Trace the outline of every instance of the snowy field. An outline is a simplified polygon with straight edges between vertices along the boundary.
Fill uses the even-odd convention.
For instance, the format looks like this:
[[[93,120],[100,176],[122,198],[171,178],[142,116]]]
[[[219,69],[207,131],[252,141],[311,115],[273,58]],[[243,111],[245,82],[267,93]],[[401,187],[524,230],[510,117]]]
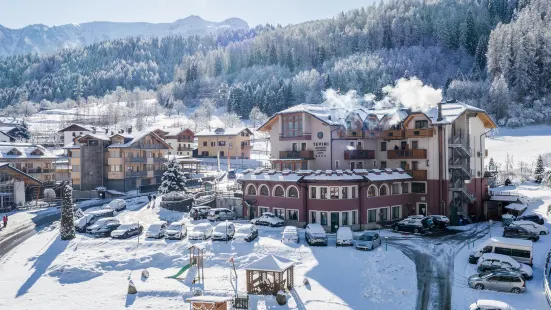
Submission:
[[[132,239],[126,240],[96,239],[80,234],[74,240],[67,242],[59,240],[57,228],[51,227],[32,237],[15,249],[0,262],[0,289],[3,293],[0,299],[0,309],[121,309],[125,307],[135,309],[180,309],[189,307],[184,298],[191,296],[191,285],[195,272],[193,268],[180,280],[164,278],[173,274],[189,261],[186,247],[191,243],[186,239],[182,241],[156,240]],[[240,291],[245,291],[245,273],[241,267],[270,253],[295,261],[295,288],[287,305],[283,307],[276,306],[274,296],[251,296],[251,309],[414,309],[417,294],[414,264],[399,251],[391,247],[386,252],[383,246],[372,252],[363,252],[350,248],[336,248],[333,240],[328,247],[308,247],[302,239],[301,244],[282,244],[279,240],[282,229],[260,227],[259,238],[250,243],[235,241],[227,243],[206,241],[202,243],[206,246],[204,294],[223,296],[232,295],[229,258],[234,257],[239,279],[238,286]],[[178,220],[184,217],[180,213],[148,208],[141,203],[129,204],[128,209],[117,216],[123,222],[138,221],[145,226],[160,219]],[[139,290],[137,295],[126,295],[128,277],[133,280]],[[146,267],[150,273],[150,278],[142,281],[140,273]],[[304,276],[309,278],[309,285],[303,285]]]
[[[493,158],[498,163],[504,166],[508,154],[513,156],[514,163],[514,167],[517,168],[519,162],[523,161],[528,164],[534,163],[539,155],[547,154],[551,154],[551,126],[545,125],[538,125],[534,126],[528,126],[520,128],[499,128],[499,133],[496,137],[490,138],[486,140],[486,147],[489,152],[488,158],[486,160],[486,165],[488,164],[489,158]]]

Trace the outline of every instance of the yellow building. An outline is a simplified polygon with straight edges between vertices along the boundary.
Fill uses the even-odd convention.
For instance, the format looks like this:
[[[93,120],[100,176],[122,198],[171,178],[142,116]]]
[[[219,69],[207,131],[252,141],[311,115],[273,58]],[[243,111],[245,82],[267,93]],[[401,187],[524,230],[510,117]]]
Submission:
[[[12,167],[18,169],[36,179],[44,183],[50,183],[55,181],[55,171],[53,168],[53,163],[56,159],[56,156],[40,145],[35,145],[28,143],[0,143],[0,162],[7,163]]]
[[[251,150],[251,140],[252,132],[247,128],[218,128],[213,131],[206,129],[199,132],[195,136],[198,140],[198,155],[202,157],[217,157],[217,153],[221,157],[240,158],[249,159]]]

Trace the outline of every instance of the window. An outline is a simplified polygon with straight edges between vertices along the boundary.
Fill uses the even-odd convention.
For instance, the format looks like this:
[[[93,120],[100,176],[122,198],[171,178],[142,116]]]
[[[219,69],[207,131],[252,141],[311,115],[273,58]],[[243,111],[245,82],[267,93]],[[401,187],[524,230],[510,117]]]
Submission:
[[[302,116],[300,115],[297,115],[293,116],[283,116],[283,128],[282,132],[284,137],[290,137],[301,136],[302,134]]]
[[[400,164],[400,168],[404,170],[407,170],[407,162],[405,161],[401,161]]]
[[[224,157],[224,151],[220,151],[220,155],[218,156],[223,157]]]
[[[356,225],[357,223],[357,211],[352,211],[352,225]]]
[[[301,143],[301,151],[306,151],[306,143]]]
[[[316,211],[311,211],[311,217],[310,222],[315,224],[316,222],[317,224],[316,217]]]
[[[256,188],[253,184],[249,184],[251,185],[248,185],[247,190],[247,194],[250,195],[256,195]]]
[[[337,159],[335,162],[335,168],[338,169],[339,169],[339,162]]]
[[[310,198],[312,199],[316,199],[317,197],[317,188],[315,187],[310,187]]]
[[[261,185],[259,191],[261,196],[269,196],[269,191],[267,186],[265,185]]]
[[[383,170],[387,168],[387,162],[385,161],[381,161],[380,165],[380,169],[384,169]]]
[[[387,146],[386,142],[381,142],[381,151],[385,151],[387,150]]]
[[[406,194],[409,193],[409,188],[408,183],[404,182],[403,184],[402,182],[401,188],[402,194]]]
[[[339,187],[330,187],[330,199],[339,199]]]
[[[348,199],[348,187],[341,187],[341,199]]]
[[[511,255],[515,257],[530,258],[530,251],[514,249],[511,250]]]
[[[385,184],[382,184],[380,187],[379,191],[379,195],[381,196],[385,196],[389,195],[388,188],[389,187]]]
[[[400,217],[401,210],[401,206],[393,206],[391,212],[391,218],[394,219],[399,219]]]
[[[111,165],[111,172],[120,172],[121,170],[121,165]]]
[[[399,195],[400,193],[400,183],[393,183],[392,186],[392,195]]]
[[[416,182],[412,182],[411,185],[411,192],[414,193],[422,193],[422,194],[426,193],[426,184],[424,183]]]
[[[285,195],[284,190],[282,186],[276,186],[274,189],[274,191],[273,196],[276,197],[284,197]]]
[[[376,222],[377,220],[377,209],[372,209],[368,210],[368,222]]]
[[[320,212],[320,224],[326,226],[327,224],[327,212]]]
[[[412,170],[419,170],[419,162],[417,161],[412,161]]]
[[[287,210],[287,219],[289,220],[298,221],[298,210]]]
[[[363,162],[358,162],[357,165],[358,170],[359,169],[363,169]]]
[[[412,149],[418,149],[418,141],[412,141]]]
[[[375,185],[371,185],[368,189],[368,197],[376,197],[377,195],[377,187]]]
[[[357,191],[357,187],[356,186],[352,186],[351,188],[352,192],[351,197],[352,199],[356,199],[357,195],[356,196]]]
[[[328,188],[326,187],[321,187],[320,190],[320,199],[328,199]]]
[[[379,211],[379,220],[382,221],[388,220],[388,208],[380,208]]]
[[[218,146],[226,146],[226,141],[218,141]]]
[[[507,248],[497,247],[496,246],[494,252],[497,254],[508,255],[506,256],[511,256],[511,249]]]
[[[211,141],[211,147],[217,146],[215,145],[217,144],[213,141],[212,143]]]
[[[428,128],[428,120],[419,120],[415,121],[415,129],[419,129]]]
[[[259,215],[262,216],[262,214],[269,211],[269,208],[267,207],[259,207]]]
[[[80,166],[78,165],[72,165],[72,172],[80,172]]]
[[[342,222],[342,226],[347,226],[349,225],[349,221],[348,216],[349,216],[349,212],[342,212],[341,216]]]
[[[292,143],[292,151],[296,152],[297,150],[298,152],[298,144],[296,143]]]
[[[278,209],[274,208],[273,211],[274,209],[274,215],[275,215],[281,219],[285,219],[285,210],[283,209]]]
[[[354,147],[354,141],[350,141],[349,144],[350,146]]]
[[[298,189],[296,187],[292,186],[288,188],[288,193],[287,197],[294,198],[298,198]]]
[[[205,140],[203,143],[204,148],[205,147],[207,146],[207,142]]]

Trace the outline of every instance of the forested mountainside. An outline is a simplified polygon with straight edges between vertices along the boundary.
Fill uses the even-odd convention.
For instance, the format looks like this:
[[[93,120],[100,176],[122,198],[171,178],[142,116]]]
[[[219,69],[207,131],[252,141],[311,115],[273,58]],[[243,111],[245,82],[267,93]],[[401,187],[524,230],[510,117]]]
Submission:
[[[65,48],[75,48],[107,40],[119,39],[134,36],[155,37],[161,37],[173,35],[180,35],[185,37],[195,35],[215,34],[222,31],[233,30],[245,30],[249,28],[246,22],[238,18],[232,18],[219,22],[207,21],[198,16],[190,16],[171,23],[117,22],[93,22],[78,24],[70,24],[50,27],[43,25],[32,25],[19,29],[11,29],[0,26],[0,56],[6,56],[30,53],[50,54]]]
[[[252,30],[185,39],[175,37],[159,39],[128,39],[99,43],[77,50],[65,51],[49,57],[23,56],[5,58],[0,61],[0,100],[3,106],[23,100],[41,101],[104,95],[119,86],[129,89],[136,87],[160,90],[162,104],[170,106],[176,98],[191,106],[205,97],[227,104],[229,110],[246,117],[254,105],[268,114],[297,103],[320,103],[323,89],[357,90],[359,94],[373,93],[381,96],[381,89],[402,77],[415,76],[434,87],[443,88],[446,97],[458,99],[486,109],[503,125],[515,126],[544,121],[551,113],[549,94],[551,90],[551,15],[549,0],[450,0],[436,1],[394,0],[343,13],[332,19],[315,21],[284,27],[258,27]]]

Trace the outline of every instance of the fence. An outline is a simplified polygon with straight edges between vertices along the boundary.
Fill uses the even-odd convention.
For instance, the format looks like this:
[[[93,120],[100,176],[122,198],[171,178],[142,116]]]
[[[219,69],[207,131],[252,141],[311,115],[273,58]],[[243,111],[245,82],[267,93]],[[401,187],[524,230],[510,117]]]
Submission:
[[[549,281],[549,277],[551,276],[551,272],[550,268],[551,268],[550,264],[551,258],[551,250],[550,250],[547,255],[544,271],[544,292],[548,303],[551,308],[551,293]]]

